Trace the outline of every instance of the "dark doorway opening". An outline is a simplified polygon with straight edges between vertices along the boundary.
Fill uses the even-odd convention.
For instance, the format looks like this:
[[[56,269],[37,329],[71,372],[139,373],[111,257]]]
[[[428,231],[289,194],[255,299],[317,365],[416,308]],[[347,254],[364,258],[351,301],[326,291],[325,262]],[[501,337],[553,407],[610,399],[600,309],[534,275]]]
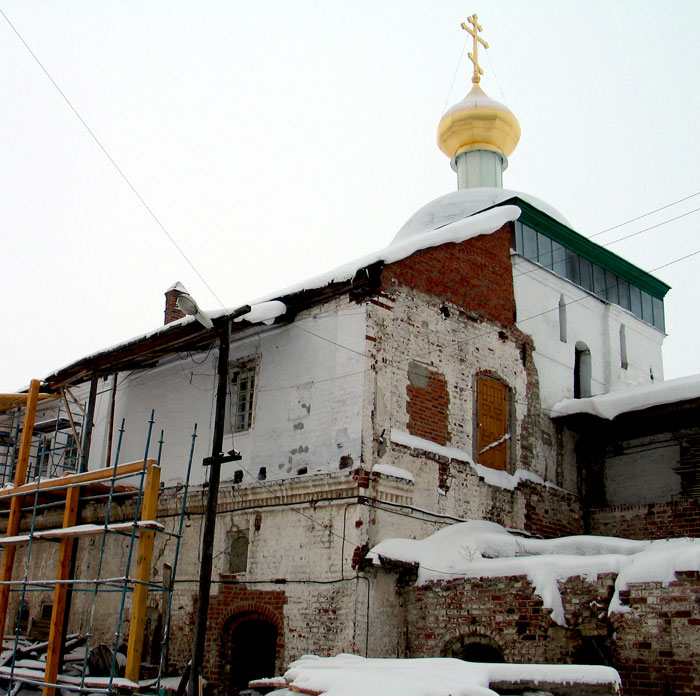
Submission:
[[[260,678],[275,676],[277,640],[278,636],[275,625],[263,619],[251,618],[236,624],[230,633],[230,673],[229,694],[236,696],[243,690],[248,688],[249,681]]]
[[[490,663],[501,663],[505,662],[502,652],[492,639],[486,636],[480,635],[460,636],[447,646],[444,652],[444,656],[456,658],[471,662]]]

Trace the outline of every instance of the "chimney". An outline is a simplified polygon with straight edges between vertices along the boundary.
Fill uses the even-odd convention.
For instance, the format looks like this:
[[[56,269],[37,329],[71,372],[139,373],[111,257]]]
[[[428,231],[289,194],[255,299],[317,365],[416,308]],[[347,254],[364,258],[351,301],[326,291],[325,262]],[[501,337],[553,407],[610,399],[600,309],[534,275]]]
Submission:
[[[178,281],[165,292],[166,301],[165,301],[164,324],[168,324],[182,318],[186,315],[178,309],[176,302],[178,297],[183,294],[188,294],[187,289]]]

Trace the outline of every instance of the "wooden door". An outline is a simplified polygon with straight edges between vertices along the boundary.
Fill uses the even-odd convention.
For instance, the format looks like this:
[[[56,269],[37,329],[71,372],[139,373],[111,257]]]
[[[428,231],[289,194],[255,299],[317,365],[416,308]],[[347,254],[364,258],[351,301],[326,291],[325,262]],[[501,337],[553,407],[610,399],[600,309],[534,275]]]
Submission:
[[[477,379],[477,462],[488,467],[501,470],[508,470],[508,421],[508,389],[506,385],[497,380],[482,376]]]

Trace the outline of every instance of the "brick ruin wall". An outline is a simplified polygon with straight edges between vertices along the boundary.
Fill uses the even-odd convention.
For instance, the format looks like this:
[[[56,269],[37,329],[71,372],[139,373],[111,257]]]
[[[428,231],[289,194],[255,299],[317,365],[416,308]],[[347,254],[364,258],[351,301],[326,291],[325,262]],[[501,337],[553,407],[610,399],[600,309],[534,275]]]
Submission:
[[[476,643],[498,650],[506,662],[544,662],[566,664],[604,663],[603,656],[621,673],[624,696],[660,696],[668,694],[700,694],[700,639],[700,573],[679,573],[676,580],[666,587],[657,582],[634,584],[620,594],[626,611],[608,615],[607,608],[613,592],[615,579],[610,573],[602,575],[592,582],[576,576],[560,584],[567,626],[557,625],[525,576],[442,581],[405,589],[403,603],[407,633],[405,655],[411,657],[444,656],[468,656]]]
[[[662,539],[676,537],[700,537],[700,499],[681,499],[669,502],[596,509],[589,511],[590,533],[599,535],[616,536],[635,539]]]

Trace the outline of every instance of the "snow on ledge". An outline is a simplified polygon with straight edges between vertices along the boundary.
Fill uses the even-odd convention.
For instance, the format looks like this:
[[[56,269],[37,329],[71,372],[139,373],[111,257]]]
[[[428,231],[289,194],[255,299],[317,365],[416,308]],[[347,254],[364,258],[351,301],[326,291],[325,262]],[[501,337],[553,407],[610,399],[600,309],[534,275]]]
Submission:
[[[451,525],[422,540],[396,538],[383,540],[369,551],[366,558],[379,567],[382,558],[418,565],[417,584],[462,577],[471,578],[526,576],[558,625],[567,626],[559,584],[576,575],[592,582],[603,573],[616,574],[615,589],[608,608],[608,614],[630,611],[620,600],[620,592],[633,583],[658,582],[667,585],[675,580],[677,571],[700,571],[700,539],[675,539],[651,541],[580,535],[547,540],[516,536],[500,525],[486,521],[470,521]]]
[[[373,474],[374,472],[389,476],[406,480],[412,483],[415,482],[413,474],[412,474],[404,469],[391,465],[385,464],[377,464],[372,469]]]
[[[550,482],[546,482],[538,475],[520,468],[512,474],[475,463],[467,452],[458,448],[443,446],[426,439],[412,435],[396,428],[391,428],[391,441],[396,444],[419,450],[436,454],[451,459],[467,463],[488,484],[512,491],[523,481],[527,480],[534,483],[559,490],[564,490]]]
[[[414,658],[410,659],[366,658],[349,654],[341,654],[334,657],[321,657],[314,655],[305,655],[292,663],[282,679],[289,689],[280,693],[295,693],[331,696],[348,696],[352,694],[367,696],[473,696],[497,696],[497,692],[489,688],[491,683],[519,685],[523,683],[536,687],[542,685],[565,685],[580,684],[585,694],[585,686],[596,687],[596,693],[616,694],[620,690],[621,681],[618,672],[610,667],[569,665],[473,663],[453,658]]]
[[[651,383],[646,385],[581,399],[568,399],[558,402],[553,406],[551,414],[553,418],[574,414],[580,414],[584,413],[611,420],[621,414],[653,407],[687,400],[700,398],[700,374],[664,381]]]

